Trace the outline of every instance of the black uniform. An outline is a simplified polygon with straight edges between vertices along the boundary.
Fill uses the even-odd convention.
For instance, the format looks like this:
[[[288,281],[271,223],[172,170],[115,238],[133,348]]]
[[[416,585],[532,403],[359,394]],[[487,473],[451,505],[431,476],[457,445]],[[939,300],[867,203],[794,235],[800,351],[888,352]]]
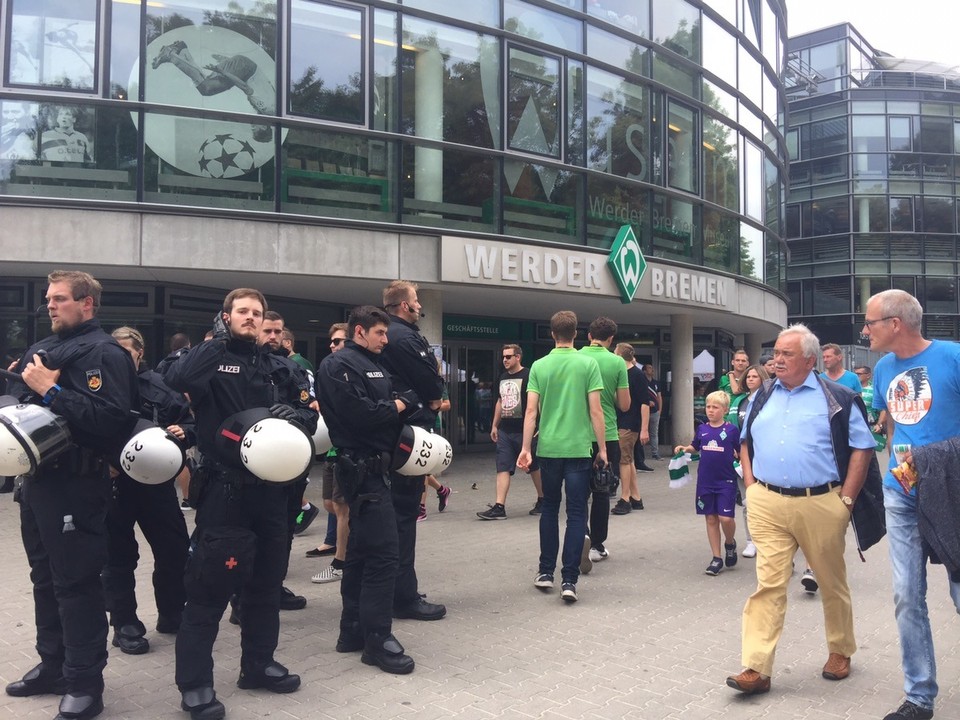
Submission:
[[[134,575],[139,559],[139,549],[134,530],[135,523],[139,525],[154,555],[153,588],[160,619],[158,625],[165,632],[173,632],[179,625],[185,599],[183,575],[189,549],[189,537],[173,479],[158,485],[138,483],[121,470],[114,480],[114,495],[107,516],[109,559],[103,573],[103,582],[112,626],[141,637],[145,631],[138,617]],[[178,424],[186,433],[185,447],[195,444],[194,422],[186,398],[166,385],[161,375],[148,368],[138,374],[141,405],[140,416],[163,428]],[[134,633],[128,626],[140,628]]]
[[[166,383],[178,391],[189,393],[197,424],[198,448],[202,456],[195,480],[205,484],[196,514],[197,528],[192,539],[193,548],[185,577],[187,601],[176,645],[176,682],[181,692],[214,685],[212,649],[223,613],[231,595],[242,587],[241,644],[241,673],[255,676],[272,663],[279,636],[279,602],[288,544],[287,489],[281,485],[259,481],[251,473],[229,464],[229,459],[220,457],[213,438],[225,419],[243,410],[283,403],[295,408],[298,420],[311,435],[316,429],[317,413],[307,407],[310,400],[308,377],[293,363],[283,363],[251,342],[214,339],[192,348],[172,365],[164,376]]]
[[[373,633],[385,636],[391,633],[394,588],[398,563],[398,543],[397,526],[387,476],[390,454],[395,449],[401,427],[398,411],[393,400],[390,376],[378,362],[378,356],[348,340],[342,350],[326,357],[316,371],[317,392],[322,414],[334,446],[338,448],[338,478],[350,509],[350,531],[341,589],[342,602],[341,636],[358,635],[362,641]],[[362,464],[366,471],[355,488],[344,475],[343,469]]]
[[[75,447],[38,468],[36,474],[24,476],[20,494],[21,533],[31,572],[37,631],[37,649],[42,662],[42,673],[54,677],[64,675],[68,692],[98,695],[103,689],[103,672],[107,659],[107,623],[100,575],[107,558],[106,514],[110,491],[107,458],[116,455],[130,436],[134,419],[130,409],[139,405],[136,375],[128,353],[101,329],[99,322],[93,318],[68,331],[50,336],[27,350],[16,369],[21,372],[39,350],[46,351],[45,366],[62,371],[56,383],[62,388],[48,407],[67,421]],[[42,399],[22,383],[11,381],[8,392],[26,402],[42,405]]]
[[[442,400],[443,382],[437,370],[436,360],[428,342],[419,331],[419,327],[391,314],[391,323],[388,333],[388,343],[382,351],[382,364],[391,373],[394,391],[408,397],[411,390],[420,402],[408,406],[401,419],[404,423],[421,427],[431,431],[435,428],[436,412],[428,408],[429,402]],[[397,519],[399,543],[399,567],[394,598],[394,607],[403,608],[418,605],[420,601],[415,565],[416,531],[420,500],[424,486],[424,476],[405,476],[392,472],[391,478],[394,507]]]

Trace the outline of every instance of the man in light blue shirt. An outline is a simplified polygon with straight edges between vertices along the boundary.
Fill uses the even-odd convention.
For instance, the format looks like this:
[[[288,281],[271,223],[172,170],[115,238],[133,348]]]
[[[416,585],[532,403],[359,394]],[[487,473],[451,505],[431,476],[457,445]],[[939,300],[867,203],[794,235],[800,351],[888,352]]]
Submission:
[[[769,380],[758,390],[745,423],[740,457],[750,514],[750,530],[757,548],[757,588],[744,607],[742,638],[742,673],[728,678],[727,685],[750,695],[769,691],[774,658],[785,615],[787,587],[795,553],[799,547],[820,580],[829,658],[821,673],[826,679],[841,680],[850,674],[850,657],[856,649],[851,598],[847,581],[844,554],[846,530],[854,504],[864,482],[875,444],[866,423],[862,399],[850,389],[825,381],[813,371],[820,351],[818,339],[808,328],[797,323],[780,333],[774,351],[776,380]]]
[[[856,374],[844,368],[842,351],[839,345],[832,343],[821,346],[822,353],[824,373],[828,379],[845,386],[858,393],[862,393],[863,388],[859,378]]]

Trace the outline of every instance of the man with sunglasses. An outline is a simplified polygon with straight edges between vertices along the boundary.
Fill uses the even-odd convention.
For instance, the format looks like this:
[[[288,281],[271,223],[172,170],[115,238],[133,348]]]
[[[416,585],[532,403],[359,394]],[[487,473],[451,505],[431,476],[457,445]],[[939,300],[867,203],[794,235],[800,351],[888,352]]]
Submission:
[[[522,445],[523,420],[527,404],[527,387],[530,369],[522,366],[522,351],[518,344],[507,344],[502,347],[502,360],[505,371],[500,377],[498,384],[490,437],[496,445],[496,502],[486,511],[476,513],[481,520],[506,520],[505,503]],[[543,497],[539,466],[534,453],[529,472],[537,492],[536,505],[529,511],[529,515],[540,515]]]
[[[956,343],[925,339],[922,334],[922,307],[915,297],[902,290],[886,290],[871,297],[866,306],[863,334],[869,341],[871,351],[887,352],[874,367],[873,409],[886,411],[887,438],[893,449],[883,483],[887,535],[892,568],[896,617],[900,642],[905,700],[898,709],[885,716],[884,720],[928,720],[933,717],[938,688],[933,639],[926,601],[928,548],[920,532],[921,517],[930,523],[929,505],[925,508],[915,485],[908,492],[893,475],[892,470],[902,463],[915,461],[918,454],[927,454],[921,447],[960,436],[960,347]],[[921,477],[919,483],[927,503],[937,503],[937,485],[930,485],[931,477]],[[960,613],[960,581],[954,576],[947,579],[952,602]]]
[[[380,361],[392,378],[393,390],[407,405],[400,418],[403,423],[433,431],[443,395],[443,380],[438,372],[434,353],[416,323],[422,315],[415,283],[396,279],[382,291],[383,306],[390,318],[388,343],[383,350]],[[439,620],[445,616],[447,610],[443,605],[426,602],[420,594],[415,569],[415,553],[417,518],[420,513],[420,499],[423,492],[425,476],[406,476],[393,472],[391,476],[391,487],[399,539],[399,566],[394,595],[394,617],[422,620]]]

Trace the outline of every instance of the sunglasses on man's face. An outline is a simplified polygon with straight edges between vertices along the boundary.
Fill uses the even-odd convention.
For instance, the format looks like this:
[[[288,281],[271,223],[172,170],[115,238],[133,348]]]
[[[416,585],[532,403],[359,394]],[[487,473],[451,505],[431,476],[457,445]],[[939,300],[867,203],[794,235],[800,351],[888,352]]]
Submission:
[[[511,358],[516,357],[513,355],[504,355],[502,356],[504,360],[513,359]]]
[[[330,342],[331,345],[337,346],[341,344],[345,341],[345,338],[332,338]]]

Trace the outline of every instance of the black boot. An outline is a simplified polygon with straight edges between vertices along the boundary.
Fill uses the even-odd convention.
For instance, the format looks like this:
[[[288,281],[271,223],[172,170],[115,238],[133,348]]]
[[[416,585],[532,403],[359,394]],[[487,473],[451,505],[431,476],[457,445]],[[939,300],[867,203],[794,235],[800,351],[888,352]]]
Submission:
[[[341,621],[340,626],[340,632],[335,649],[339,653],[347,653],[359,651],[364,649],[365,644],[362,631],[359,622],[353,621]]]
[[[242,669],[237,684],[240,689],[265,689],[275,693],[288,693],[296,691],[300,687],[301,681],[298,675],[290,674],[287,668],[276,662],[272,662],[264,668],[250,671]]]
[[[240,604],[238,595],[235,594],[231,596],[230,601],[231,610],[229,618],[229,623],[235,625],[241,625],[241,615]]]
[[[61,700],[58,714],[53,720],[86,720],[98,716],[103,710],[102,691],[87,691],[77,690],[65,694]]]
[[[0,494],[4,494],[13,492],[14,488],[14,476],[5,476],[3,479],[2,485],[0,485]]]
[[[415,664],[413,659],[404,654],[404,649],[392,634],[369,633],[366,638],[365,645],[361,660],[364,664],[375,665],[386,672],[394,674],[408,674],[414,670]]]
[[[142,622],[138,620],[133,623],[123,625],[115,628],[112,643],[114,647],[119,647],[123,653],[133,655],[146,654],[149,650],[149,642],[145,637],[146,629]]]
[[[65,693],[67,689],[66,681],[62,676],[59,666],[54,672],[44,663],[40,663],[25,674],[21,680],[10,683],[6,687],[6,694],[16,697],[25,697],[46,694],[56,694],[61,695]]]
[[[306,607],[307,601],[305,597],[294,594],[292,591],[285,587],[281,587],[281,591],[280,610],[299,610]]]
[[[220,720],[225,717],[225,706],[216,698],[216,694],[212,687],[208,686],[182,692],[181,709],[190,712],[191,720]]]

